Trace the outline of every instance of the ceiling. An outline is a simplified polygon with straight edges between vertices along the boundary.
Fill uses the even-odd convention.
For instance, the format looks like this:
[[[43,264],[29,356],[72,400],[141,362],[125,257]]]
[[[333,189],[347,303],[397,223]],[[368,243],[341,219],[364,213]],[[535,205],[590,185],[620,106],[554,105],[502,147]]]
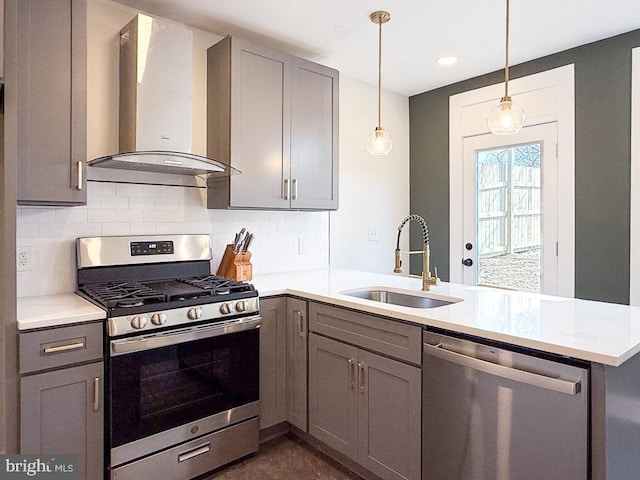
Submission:
[[[408,96],[503,68],[504,60],[505,0],[499,0],[375,0],[186,0],[116,0],[121,3],[155,15],[172,19],[222,36],[230,34],[337,68],[344,75],[376,85],[378,28],[368,17],[374,10],[388,10],[392,19],[382,27],[383,61],[382,88]],[[640,28],[640,0],[511,0],[510,64],[515,64]],[[459,56],[459,63],[448,67],[437,65],[436,58],[446,53]]]

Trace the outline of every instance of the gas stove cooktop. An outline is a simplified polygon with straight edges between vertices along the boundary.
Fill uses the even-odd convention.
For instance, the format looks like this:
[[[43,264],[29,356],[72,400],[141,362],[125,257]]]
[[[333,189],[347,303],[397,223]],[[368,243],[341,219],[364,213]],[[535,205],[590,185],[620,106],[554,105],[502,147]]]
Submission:
[[[109,336],[140,333],[198,322],[230,320],[258,314],[258,293],[252,284],[210,274],[211,253],[209,237],[205,235],[163,235],[143,237],[134,236],[81,238],[77,240],[78,265],[77,276],[77,292],[101,307],[107,312]]]
[[[227,296],[233,295],[235,299],[240,294],[251,295],[256,289],[250,284],[229,279],[215,275],[205,275],[196,277],[144,282],[132,281],[113,281],[90,283],[79,286],[79,291],[83,293],[106,309],[123,309],[146,306],[161,307],[163,303],[172,302],[186,302],[197,299],[205,299],[209,303],[225,301]]]

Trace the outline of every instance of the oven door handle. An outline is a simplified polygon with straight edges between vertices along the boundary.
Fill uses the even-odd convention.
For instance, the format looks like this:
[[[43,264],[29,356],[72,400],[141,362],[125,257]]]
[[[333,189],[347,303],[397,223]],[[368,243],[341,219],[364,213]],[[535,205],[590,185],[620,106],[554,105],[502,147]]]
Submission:
[[[261,316],[253,316],[205,325],[201,325],[188,328],[162,332],[138,337],[114,340],[110,341],[110,356],[114,356],[152,349],[164,347],[192,341],[250,330],[259,327],[261,323]]]

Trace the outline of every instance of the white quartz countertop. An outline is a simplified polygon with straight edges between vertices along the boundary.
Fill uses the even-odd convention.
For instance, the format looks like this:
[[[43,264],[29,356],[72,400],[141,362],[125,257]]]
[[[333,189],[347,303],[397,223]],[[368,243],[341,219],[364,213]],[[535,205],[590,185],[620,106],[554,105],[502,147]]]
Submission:
[[[323,269],[258,275],[252,281],[262,297],[283,294],[289,294],[427,326],[431,326],[543,351],[613,366],[618,366],[640,351],[640,307],[550,296],[529,293],[447,283],[432,287],[426,295],[455,297],[463,300],[451,305],[425,309],[391,305],[344,295],[345,291],[363,289],[367,287],[390,287],[420,294],[421,280],[402,276],[334,269]]]
[[[17,298],[17,321],[19,330],[25,330],[39,328],[60,326],[68,324],[102,319],[106,317],[105,311],[74,293],[55,295]]]

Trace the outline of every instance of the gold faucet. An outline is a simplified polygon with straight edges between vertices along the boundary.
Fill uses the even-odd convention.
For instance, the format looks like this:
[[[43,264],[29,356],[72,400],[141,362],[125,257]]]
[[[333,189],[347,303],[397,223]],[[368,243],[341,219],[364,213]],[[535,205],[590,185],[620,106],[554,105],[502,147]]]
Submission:
[[[440,285],[440,280],[437,275],[437,268],[434,269],[434,275],[432,278],[429,266],[430,262],[429,236],[426,221],[421,216],[414,214],[410,214],[402,221],[398,228],[397,245],[395,252],[395,264],[394,273],[402,273],[402,264],[401,253],[416,254],[422,254],[423,256],[422,288],[423,291],[429,291],[431,285]],[[419,251],[400,252],[400,235],[405,224],[411,220],[415,220],[421,225],[423,237],[423,249]],[[413,275],[408,276],[413,277]]]

